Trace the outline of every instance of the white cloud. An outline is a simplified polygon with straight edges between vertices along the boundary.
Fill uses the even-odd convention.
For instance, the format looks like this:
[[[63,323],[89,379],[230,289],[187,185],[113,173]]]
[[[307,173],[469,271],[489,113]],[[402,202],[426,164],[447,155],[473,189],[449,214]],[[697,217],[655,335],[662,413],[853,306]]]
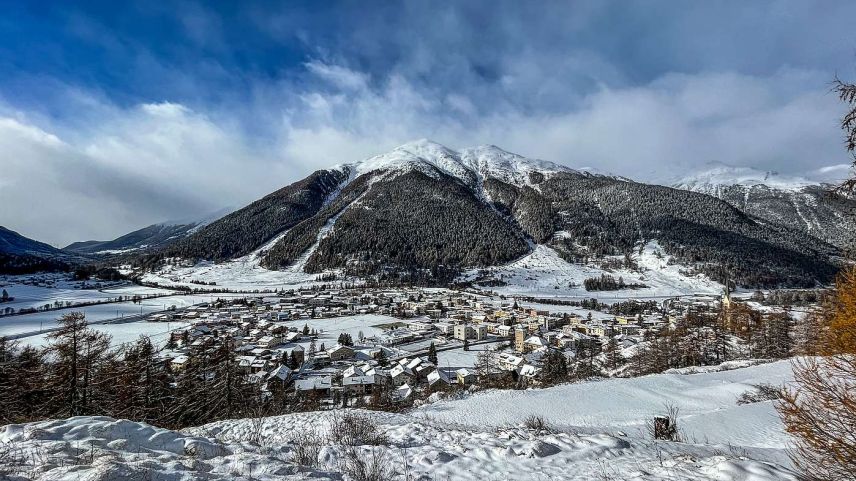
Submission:
[[[298,175],[291,167],[270,157],[274,150],[252,148],[238,130],[218,123],[181,105],[171,104],[148,104],[126,110],[117,110],[96,124],[89,125],[72,140],[64,140],[47,130],[11,117],[0,118],[0,151],[4,151],[3,182],[0,203],[4,206],[0,223],[30,236],[60,245],[78,240],[111,238],[154,222],[200,214],[227,206],[243,204],[292,180]]]
[[[62,244],[90,238],[111,238],[153,222],[205,213],[229,205],[242,205],[302,177],[313,170],[374,155],[416,138],[428,137],[454,148],[490,143],[524,155],[565,163],[572,167],[591,167],[643,180],[666,182],[713,161],[821,179],[845,174],[849,159],[842,148],[836,122],[842,108],[828,90],[828,79],[821,73],[790,68],[765,77],[725,73],[667,74],[647,84],[633,87],[605,87],[579,97],[573,106],[550,112],[518,106],[499,97],[492,109],[469,97],[470,86],[446,92],[410,81],[395,72],[371,85],[368,74],[315,60],[306,64],[308,79],[277,86],[283,92],[265,96],[265,102],[252,107],[250,121],[227,109],[199,111],[178,103],[162,102],[121,108],[87,97],[83,121],[73,124],[53,124],[34,114],[0,110],[0,151],[4,152],[0,224],[41,240]],[[257,126],[266,134],[254,135]]]

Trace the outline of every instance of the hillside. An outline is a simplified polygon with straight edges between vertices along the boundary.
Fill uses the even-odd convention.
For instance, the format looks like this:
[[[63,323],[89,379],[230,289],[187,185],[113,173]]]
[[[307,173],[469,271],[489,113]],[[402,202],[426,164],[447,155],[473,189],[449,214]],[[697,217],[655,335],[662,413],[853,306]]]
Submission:
[[[176,240],[186,236],[197,225],[193,224],[172,225],[162,224],[154,224],[124,235],[109,241],[88,241],[76,242],[66,246],[64,250],[87,254],[119,254],[142,249],[163,247]]]
[[[211,224],[140,261],[144,266],[155,266],[167,257],[224,263],[253,254],[263,268],[315,274],[334,270],[347,275],[396,282],[446,283],[463,270],[504,265],[531,253],[537,244],[552,248],[568,263],[592,265],[609,270],[653,240],[689,273],[702,273],[721,284],[729,280],[748,287],[779,285],[798,287],[828,282],[836,271],[838,248],[785,223],[762,222],[721,199],[702,193],[634,182],[623,178],[588,173],[506,152],[492,145],[456,151],[423,139],[369,159],[321,170]]]
[[[390,479],[453,479],[457,480],[524,479],[578,480],[617,479],[751,481],[796,480],[786,453],[788,439],[769,401],[737,406],[736,397],[759,382],[784,382],[792,378],[787,361],[728,371],[697,374],[666,374],[556,386],[552,388],[521,391],[488,391],[435,402],[402,414],[352,410],[384,434],[377,447],[358,440],[355,455],[384,469]],[[8,449],[0,459],[0,471],[36,480],[75,478],[96,479],[197,479],[204,474],[205,479],[342,479],[343,462],[350,448],[326,437],[340,412],[321,411],[264,418],[222,421],[178,432],[130,421],[101,417],[81,417],[0,428],[0,449]],[[646,421],[663,410],[663,402],[680,407],[679,425],[684,427],[687,442],[652,441],[643,428]],[[550,429],[541,431],[525,428],[524,419],[531,414],[543,416]],[[43,462],[48,452],[52,463]]]
[[[166,222],[155,224],[142,228],[108,241],[96,241],[92,240],[72,243],[64,248],[64,250],[84,254],[97,254],[101,255],[122,254],[142,250],[153,250],[165,247],[192,234],[212,222],[228,214],[231,210],[223,209],[209,214],[200,218],[186,219]]]
[[[683,179],[674,184],[675,188],[708,194],[723,200],[750,216],[775,224],[790,226],[807,234],[841,248],[852,248],[856,243],[856,200],[835,193],[832,186],[808,181],[804,179],[783,177],[770,172],[762,172],[747,168],[718,167]]]
[[[82,261],[81,257],[38,241],[23,236],[16,232],[0,226],[0,273],[12,274],[27,273],[40,271],[67,270],[71,263]]]

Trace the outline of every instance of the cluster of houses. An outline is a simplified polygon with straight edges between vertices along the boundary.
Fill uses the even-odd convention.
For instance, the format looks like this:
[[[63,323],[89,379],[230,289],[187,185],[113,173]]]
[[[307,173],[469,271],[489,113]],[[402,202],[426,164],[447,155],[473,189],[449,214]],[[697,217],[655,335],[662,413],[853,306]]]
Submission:
[[[240,369],[253,379],[265,383],[276,382],[299,395],[311,393],[331,397],[368,395],[380,385],[397,401],[408,400],[419,388],[470,384],[477,381],[479,374],[473,365],[453,366],[430,360],[429,345],[436,351],[457,350],[484,350],[483,344],[491,347],[493,369],[536,380],[541,358],[548,349],[559,349],[572,356],[580,344],[603,342],[615,336],[626,348],[639,341],[644,332],[668,320],[656,313],[629,318],[616,316],[594,319],[573,313],[557,313],[520,307],[514,300],[494,299],[464,292],[444,290],[392,289],[311,290],[307,289],[268,297],[224,300],[151,316],[152,321],[187,321],[190,327],[171,332],[166,356],[172,369],[180,371],[195,354],[228,341],[235,354]],[[369,335],[339,332],[339,337],[329,337],[318,320],[361,314],[389,315],[389,322],[370,330]]]

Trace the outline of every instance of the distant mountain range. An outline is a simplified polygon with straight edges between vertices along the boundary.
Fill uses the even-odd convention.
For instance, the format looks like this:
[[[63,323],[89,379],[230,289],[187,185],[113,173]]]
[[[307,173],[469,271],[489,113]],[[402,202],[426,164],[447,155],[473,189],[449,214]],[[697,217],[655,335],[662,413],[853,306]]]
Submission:
[[[809,181],[805,179],[781,176],[773,172],[764,172],[752,169],[720,166],[681,180],[675,183],[673,187],[711,195],[721,199],[747,214],[767,222],[791,227],[841,248],[856,248],[856,200],[835,193],[834,186]]]
[[[0,226],[0,273],[26,273],[44,270],[67,270],[71,264],[81,261],[80,256],[55,248],[45,243],[33,240],[7,228]]]
[[[203,220],[152,225],[113,240],[74,243],[64,250],[82,255],[117,256],[144,269],[156,269],[169,259],[223,262],[252,254],[264,268],[319,273],[334,270],[350,275],[386,281],[445,283],[455,278],[461,270],[507,264],[533,251],[538,244],[553,250],[567,263],[620,262],[648,242],[657,241],[668,255],[691,272],[700,272],[719,282],[733,281],[746,286],[807,286],[828,282],[837,270],[842,247],[852,239],[851,200],[826,195],[829,189],[810,182],[746,170],[714,170],[683,180],[670,187],[635,182],[625,178],[580,171],[549,162],[525,158],[490,145],[456,151],[424,139],[368,159],[319,170],[236,211]]]
[[[88,241],[76,242],[66,246],[64,250],[87,255],[108,255],[125,254],[142,250],[155,250],[166,246],[193,233],[200,228],[228,214],[232,209],[223,209],[195,219],[187,219],[165,222],[148,226],[108,241]]]

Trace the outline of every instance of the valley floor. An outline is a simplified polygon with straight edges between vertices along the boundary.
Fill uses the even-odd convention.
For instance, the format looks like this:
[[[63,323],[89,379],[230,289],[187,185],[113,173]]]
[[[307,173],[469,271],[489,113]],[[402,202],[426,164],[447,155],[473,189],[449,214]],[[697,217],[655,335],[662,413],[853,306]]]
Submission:
[[[389,439],[381,447],[361,446],[366,460],[374,453],[383,464],[398,473],[394,479],[443,480],[495,480],[518,479],[545,480],[708,480],[733,481],[794,480],[786,454],[788,440],[770,402],[737,406],[736,397],[759,382],[782,383],[792,379],[788,361],[692,374],[676,372],[631,379],[613,379],[524,391],[488,391],[470,394],[458,399],[436,401],[403,414],[362,411]],[[341,479],[338,469],[344,448],[324,442],[315,468],[298,467],[293,461],[297,441],[306,439],[305,432],[325,433],[337,414],[328,411],[243,420],[222,421],[175,433],[135,422],[96,417],[83,417],[0,428],[0,470],[23,479],[53,480],[186,479]],[[653,442],[643,428],[645,421],[662,412],[667,402],[681,408],[679,423],[687,442]],[[524,418],[532,414],[542,415],[553,430],[536,431],[523,427]]]

